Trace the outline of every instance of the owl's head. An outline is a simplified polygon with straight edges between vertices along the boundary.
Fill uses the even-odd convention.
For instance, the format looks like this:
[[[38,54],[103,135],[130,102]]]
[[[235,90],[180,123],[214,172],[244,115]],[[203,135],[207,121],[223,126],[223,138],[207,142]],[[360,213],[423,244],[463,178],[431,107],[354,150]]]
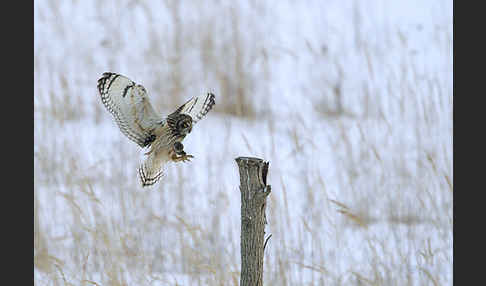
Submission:
[[[170,128],[174,135],[181,136],[185,136],[191,132],[192,130],[192,119],[189,115],[177,113],[178,114],[171,114],[168,118],[167,122],[168,122]]]

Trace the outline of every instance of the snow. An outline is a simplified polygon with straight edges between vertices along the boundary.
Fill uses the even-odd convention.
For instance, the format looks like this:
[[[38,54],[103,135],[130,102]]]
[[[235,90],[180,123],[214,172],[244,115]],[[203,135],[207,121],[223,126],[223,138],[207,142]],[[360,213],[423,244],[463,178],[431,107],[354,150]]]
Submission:
[[[35,198],[34,283],[47,286],[66,280],[76,286],[86,279],[102,285],[225,285],[240,281],[240,211],[239,178],[235,157],[256,156],[270,162],[268,182],[273,187],[267,206],[266,234],[273,234],[265,251],[264,285],[350,285],[366,282],[382,285],[452,285],[452,87],[452,1],[291,1],[190,3],[174,5],[159,1],[86,1],[34,1],[34,192]],[[146,86],[155,107],[165,115],[192,95],[210,91],[216,95],[216,105],[184,141],[185,150],[196,157],[189,163],[170,164],[163,182],[144,190],[138,181],[136,169],[143,158],[143,150],[123,136],[97,96],[96,81],[104,71],[119,72]],[[241,116],[229,110],[243,98],[249,100],[253,115]],[[360,227],[353,215],[363,223]]]

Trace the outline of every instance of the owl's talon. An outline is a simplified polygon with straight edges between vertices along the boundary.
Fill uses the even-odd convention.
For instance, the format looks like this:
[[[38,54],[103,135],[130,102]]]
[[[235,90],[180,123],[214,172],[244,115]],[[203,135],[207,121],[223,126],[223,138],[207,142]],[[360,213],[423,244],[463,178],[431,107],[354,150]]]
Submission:
[[[185,162],[190,162],[190,159],[195,157],[193,155],[189,155],[185,154],[187,155],[182,156],[182,161]]]
[[[183,150],[180,155],[179,153],[179,157],[177,153],[175,153],[171,156],[173,157],[171,157],[174,162],[189,162],[191,158],[195,158],[194,157],[193,155],[187,155]]]

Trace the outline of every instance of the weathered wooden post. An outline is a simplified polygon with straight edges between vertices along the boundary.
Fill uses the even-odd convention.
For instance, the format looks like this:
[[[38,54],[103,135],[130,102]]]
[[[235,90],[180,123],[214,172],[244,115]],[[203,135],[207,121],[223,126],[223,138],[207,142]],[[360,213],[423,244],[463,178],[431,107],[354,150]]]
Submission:
[[[235,159],[239,167],[240,179],[241,207],[241,269],[240,286],[261,286],[263,277],[264,233],[264,229],[266,222],[266,217],[265,213],[266,205],[266,199],[271,191],[271,186],[266,184],[266,179],[268,171],[269,163],[258,158],[244,157],[239,157]]]

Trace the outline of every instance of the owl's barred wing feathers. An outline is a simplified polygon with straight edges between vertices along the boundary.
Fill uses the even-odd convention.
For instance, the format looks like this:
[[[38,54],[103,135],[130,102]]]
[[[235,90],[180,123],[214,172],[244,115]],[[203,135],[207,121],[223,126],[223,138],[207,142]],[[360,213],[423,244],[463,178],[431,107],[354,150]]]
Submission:
[[[193,124],[194,124],[205,116],[212,108],[215,103],[215,96],[211,93],[207,93],[209,94],[195,96],[193,97],[177,109],[174,113],[180,113],[189,115],[192,119]]]
[[[162,158],[157,158],[152,152],[147,158],[141,165],[138,170],[140,179],[143,187],[150,186],[158,182],[161,178],[165,176],[165,168],[167,161]]]
[[[99,80],[97,86],[103,103],[107,109],[114,117],[120,129],[128,138],[136,143],[141,147],[147,146],[153,136],[152,131],[156,129],[163,120],[155,111],[151,104],[144,88],[122,75],[109,72],[105,72]]]

